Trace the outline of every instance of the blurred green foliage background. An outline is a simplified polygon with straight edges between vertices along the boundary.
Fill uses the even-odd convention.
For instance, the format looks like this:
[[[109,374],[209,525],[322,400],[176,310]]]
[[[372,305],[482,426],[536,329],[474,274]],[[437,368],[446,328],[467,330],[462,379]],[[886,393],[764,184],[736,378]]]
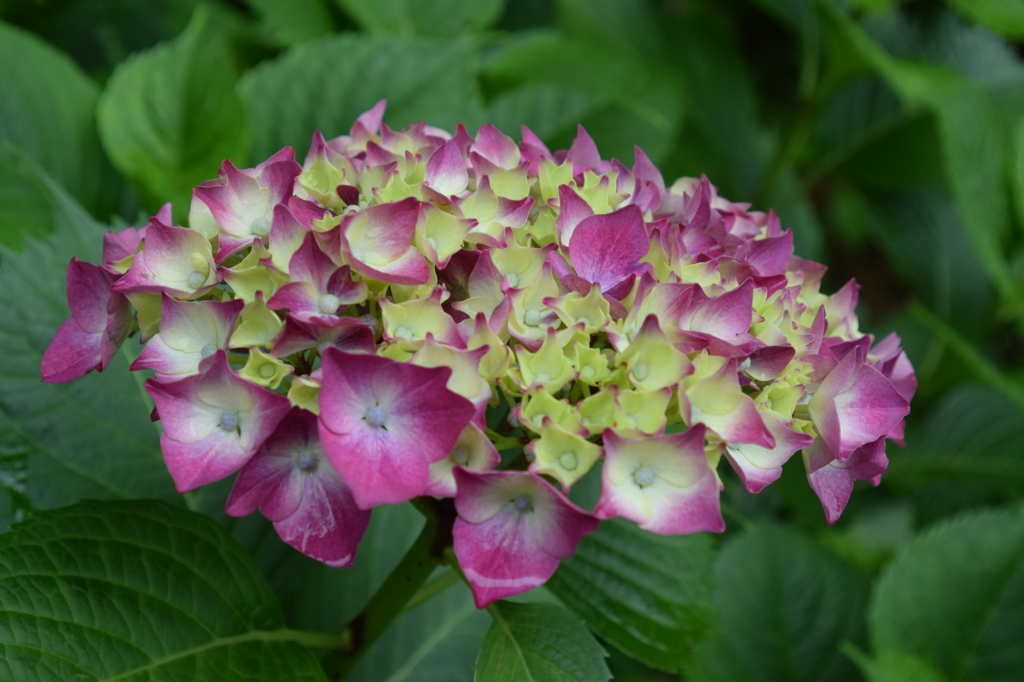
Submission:
[[[398,128],[420,120],[449,129],[491,122],[514,138],[525,123],[553,149],[568,147],[582,122],[605,157],[632,163],[634,144],[645,150],[667,178],[706,174],[724,197],[775,210],[795,234],[798,255],[828,264],[825,291],[834,292],[853,276],[861,283],[861,328],[877,336],[898,331],[921,381],[902,449],[890,446],[891,467],[879,488],[858,487],[841,521],[829,528],[796,457],[778,483],[753,497],[723,468],[730,529],[717,545],[717,632],[675,665],[639,656],[612,640],[610,665],[619,680],[676,680],[679,667],[687,680],[1012,680],[1024,675],[1024,299],[1024,4],[1018,0],[328,0],[168,0],[162,3],[121,0],[0,0],[0,286],[0,490],[0,520],[92,497],[174,497],[142,410],[123,397],[124,424],[104,432],[77,406],[119,392],[131,378],[91,375],[73,390],[38,385],[38,359],[64,315],[62,274],[69,255],[94,256],[104,229],[140,223],[168,199],[184,221],[192,186],[215,175],[224,157],[251,166],[288,144],[303,158],[313,130],[342,135],[360,112],[387,97],[386,123]],[[409,613],[355,673],[361,679],[464,679],[480,642],[479,615],[456,594]],[[308,627],[344,622],[360,598],[342,595],[337,614],[318,613],[322,589],[365,589],[401,555],[370,534],[358,565],[342,580],[283,554],[255,521],[230,527],[261,562],[294,621]],[[77,219],[81,242],[54,256],[31,244]],[[222,489],[190,504],[214,514]],[[447,636],[421,644],[441,624]],[[419,657],[415,675],[407,669],[410,651]]]

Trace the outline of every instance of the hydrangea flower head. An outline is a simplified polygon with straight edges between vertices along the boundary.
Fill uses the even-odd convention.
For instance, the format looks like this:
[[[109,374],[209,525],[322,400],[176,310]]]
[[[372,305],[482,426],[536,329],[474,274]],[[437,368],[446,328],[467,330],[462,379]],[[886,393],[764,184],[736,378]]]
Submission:
[[[59,329],[42,362],[43,379],[61,383],[104,368],[119,345],[136,330],[145,346],[132,368],[156,370],[147,387],[157,404],[164,456],[175,483],[182,492],[239,472],[227,508],[234,515],[261,509],[288,544],[333,567],[350,563],[373,507],[422,497],[453,498],[454,550],[479,606],[542,585],[600,520],[619,516],[660,535],[722,531],[720,464],[725,460],[752,494],[772,483],[798,451],[830,524],[839,517],[858,479],[878,483],[887,466],[886,441],[900,442],[917,381],[896,336],[877,341],[858,329],[855,282],[830,295],[820,291],[824,266],[798,258],[780,217],[723,199],[706,177],[668,182],[640,149],[631,164],[601,158],[596,142],[580,127],[570,149],[552,152],[526,127],[518,143],[491,125],[452,133],[420,123],[399,131],[383,124],[384,102],[359,117],[348,134],[328,139],[318,131],[301,166],[289,147],[249,170],[225,161],[217,177],[194,189],[189,226],[173,226],[167,205],[141,229],[108,234],[101,267],[72,260],[67,281],[72,317]],[[602,491],[592,510],[575,506],[565,495],[588,476]]]

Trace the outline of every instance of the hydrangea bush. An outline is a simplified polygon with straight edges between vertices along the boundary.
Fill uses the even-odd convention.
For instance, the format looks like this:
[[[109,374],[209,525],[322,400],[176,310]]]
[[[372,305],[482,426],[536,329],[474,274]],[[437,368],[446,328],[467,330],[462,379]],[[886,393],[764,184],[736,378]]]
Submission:
[[[777,217],[722,198],[707,178],[682,178],[669,185],[640,148],[631,167],[603,159],[582,126],[570,149],[552,152],[525,126],[519,144],[492,126],[450,133],[421,123],[397,132],[382,123],[384,101],[360,116],[348,134],[328,140],[317,131],[302,165],[287,147],[250,170],[225,161],[217,178],[194,188],[187,227],[174,225],[168,204],[145,226],[107,234],[100,265],[73,260],[68,267],[69,317],[41,361],[44,381],[65,382],[106,367],[115,351],[134,333],[144,345],[130,369],[153,371],[145,385],[162,426],[161,449],[178,491],[186,492],[237,473],[225,510],[238,517],[260,509],[288,545],[332,567],[351,565],[374,507],[416,500],[453,500],[451,536],[455,557],[479,607],[544,584],[601,520],[620,516],[655,534],[722,532],[719,467],[723,458],[753,494],[779,478],[784,464],[799,451],[829,524],[841,515],[857,479],[878,484],[887,466],[886,441],[900,442],[917,380],[895,334],[879,340],[857,328],[855,281],[830,295],[819,290],[825,266],[794,256],[792,232]],[[567,497],[581,481],[601,489],[595,507],[586,510]]]

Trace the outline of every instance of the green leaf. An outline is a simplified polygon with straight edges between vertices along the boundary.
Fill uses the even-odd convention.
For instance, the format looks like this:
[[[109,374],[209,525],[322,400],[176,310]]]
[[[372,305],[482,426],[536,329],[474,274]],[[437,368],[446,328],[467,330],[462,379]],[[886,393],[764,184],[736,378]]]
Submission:
[[[19,155],[23,153],[11,146],[4,146],[0,142],[0,244],[19,250],[25,239],[44,236],[52,229],[52,220],[45,190]]]
[[[469,590],[464,584],[460,584],[399,617],[382,637],[372,647],[347,679],[353,682],[467,682],[473,678],[473,664],[490,620],[486,611],[476,609]]]
[[[807,680],[817,682],[849,680],[853,671],[852,663],[838,650],[842,642],[860,640],[863,627],[863,614],[867,597],[867,580],[859,573],[794,531],[774,526],[764,526],[726,546],[715,569],[719,587],[717,597],[721,610],[720,633],[697,651],[691,675],[685,679],[694,681],[756,679],[763,682]]]
[[[715,559],[708,536],[662,537],[641,530],[634,524],[620,519],[603,522],[599,529],[582,540],[573,556],[563,561],[547,587],[597,634],[629,655],[653,667],[675,672],[690,660],[694,648],[709,634],[715,623],[712,568]]]
[[[95,129],[95,107],[99,87],[65,55],[32,35],[0,22],[0,62],[6,66],[0,70],[0,243],[18,248],[24,235],[37,235],[45,232],[47,221],[40,218],[45,206],[31,179],[26,179],[7,146],[13,144],[37,164],[43,167],[74,196],[94,211],[101,205],[102,181],[110,179],[110,169],[102,155]]]
[[[103,230],[51,180],[43,176],[38,180],[48,199],[53,232],[45,241],[27,243],[23,252],[16,254],[0,248],[0,308],[5,314],[0,329],[0,462],[0,489],[14,496],[15,510],[24,507],[42,509],[66,505],[86,497],[98,498],[177,497],[159,451],[157,432],[148,419],[148,408],[136,378],[129,375],[125,354],[119,354],[103,374],[92,373],[73,383],[62,385],[43,384],[38,370],[42,356],[59,325],[70,315],[66,302],[65,284],[67,263],[72,256],[98,261]],[[0,516],[0,530],[11,520]]]
[[[873,660],[868,658],[861,652],[847,650],[848,654],[854,659],[861,668],[868,682],[949,682],[946,678],[936,671],[925,661],[913,656],[892,652],[887,652]]]
[[[99,129],[104,146],[116,167],[143,191],[152,208],[171,200],[180,216],[187,212],[193,186],[215,176],[223,159],[241,160],[247,151],[250,137],[248,116],[237,90],[231,62],[225,46],[213,30],[204,9],[199,8],[185,31],[174,40],[133,56],[118,66],[99,101],[98,113]]]
[[[1012,171],[1014,205],[1018,224],[1024,227],[1024,115],[1016,123],[1014,131],[1013,147],[1014,151],[1013,156],[1014,161]]]
[[[577,124],[589,115],[602,107],[603,100],[582,90],[561,87],[551,83],[529,83],[518,88],[501,93],[487,105],[487,120],[507,135],[517,138],[522,125],[526,125],[551,148],[567,148],[575,137]]]
[[[472,76],[476,45],[468,40],[440,40],[357,35],[344,35],[321,40],[292,49],[279,58],[251,70],[243,79],[242,89],[253,119],[256,137],[251,159],[260,162],[285,145],[293,145],[301,151],[306,150],[314,130],[320,129],[328,139],[349,131],[357,116],[383,98],[389,100],[385,120],[394,128],[421,121],[452,130],[460,121],[472,130],[483,121],[478,91]]]
[[[325,0],[294,0],[284,3],[279,0],[245,0],[254,10],[267,31],[285,45],[291,45],[315,39],[334,32],[334,26]]]
[[[284,629],[282,613],[269,587],[246,553],[211,521],[199,515],[153,502],[90,502],[41,514],[0,537],[0,613],[0,678],[22,682],[81,679],[126,681],[203,679],[327,681],[309,649],[296,642],[305,635]]]
[[[945,0],[953,7],[971,21],[982,25],[995,32],[1010,38],[1019,39],[1024,39],[1024,5],[1018,0]]]
[[[892,652],[914,656],[924,660],[950,680],[984,680],[993,682],[1017,680],[1024,667],[1024,648],[1019,647],[1024,635],[1024,509],[967,513],[938,524],[923,533],[886,569],[875,587],[869,618],[874,653],[884,655]]]
[[[633,56],[658,61],[663,57],[664,43],[664,27],[658,24],[661,17],[651,10],[651,4],[642,0],[556,0],[559,24],[568,35],[580,40],[602,44],[618,53],[626,51]]]
[[[909,107],[929,108],[936,116],[945,174],[973,247],[1000,294],[1008,301],[1015,301],[1017,296],[1004,255],[1003,242],[1009,227],[1008,203],[1003,173],[1007,147],[998,113],[988,93],[979,85],[948,68],[930,63],[896,59],[870,38],[861,27],[826,0],[817,0],[835,33],[835,40],[831,42],[835,51],[854,55],[883,78]]]
[[[517,34],[499,45],[484,65],[483,75],[502,89],[512,89],[529,84],[545,83],[587,94],[604,105],[580,121],[595,140],[603,157],[632,161],[634,146],[639,146],[656,162],[665,157],[671,149],[684,115],[684,100],[678,75],[665,67],[625,53],[617,52],[600,42],[573,39],[552,30],[536,30]]]
[[[475,680],[490,682],[604,682],[610,679],[611,675],[604,660],[606,653],[582,624],[563,608],[551,603],[518,603],[499,601],[487,607],[494,620],[488,630],[476,661]]]
[[[471,2],[464,0],[336,0],[338,4],[356,20],[362,28],[374,33],[411,35],[451,36],[484,29],[492,25],[500,18],[505,6],[505,0],[475,0]]]
[[[969,329],[985,320],[991,293],[984,265],[971,247],[971,241],[957,211],[955,202],[949,193],[939,188],[928,188],[896,193],[884,192],[862,194],[853,189],[842,191],[849,203],[858,205],[857,213],[847,214],[847,218],[856,220],[859,214],[875,243],[883,249],[894,269],[941,318],[952,320],[958,328]]]

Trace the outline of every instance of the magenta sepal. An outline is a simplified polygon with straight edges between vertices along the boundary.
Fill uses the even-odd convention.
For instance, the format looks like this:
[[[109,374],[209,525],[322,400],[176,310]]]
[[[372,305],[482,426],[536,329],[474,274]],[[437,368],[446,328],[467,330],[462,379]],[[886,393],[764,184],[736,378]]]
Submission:
[[[382,504],[396,504],[423,494],[429,484],[429,464],[446,458],[476,410],[471,401],[445,388],[452,369],[445,367],[423,367],[373,355],[343,352],[329,347],[323,354],[323,384],[318,398],[320,410],[319,431],[325,453],[341,477],[351,488],[359,507],[366,509]]]
[[[634,277],[650,271],[650,265],[640,261],[649,251],[649,242],[640,208],[631,205],[609,214],[594,215],[583,219],[576,225],[569,240],[569,257],[577,276],[587,282],[595,282],[603,293],[620,300],[629,293]]]
[[[314,233],[306,233],[301,245],[291,257],[288,268],[291,281],[280,287],[267,302],[268,307],[275,310],[288,309],[295,318],[305,321],[316,321],[323,316],[325,324],[329,324],[350,305],[364,302],[368,293],[365,283],[352,281],[349,266],[338,267],[330,257],[321,250]]]
[[[229,475],[245,464],[272,432],[291,407],[286,397],[244,380],[231,370],[225,353],[222,349],[215,354],[209,367],[205,372],[168,384],[149,379],[144,386],[153,399],[162,424],[161,448],[168,468],[179,492],[186,492]]]
[[[311,412],[293,407],[237,476],[224,510],[231,516],[246,516],[257,508],[272,522],[281,539],[302,553],[331,567],[346,567],[352,563],[359,543],[369,522],[371,511],[357,508],[351,492],[325,457],[318,438],[316,417]]]
[[[110,290],[116,278],[108,272],[93,264],[73,258],[68,265],[67,284],[67,297],[72,316],[61,325],[43,356],[40,368],[43,382],[64,383],[81,377],[92,370],[103,371],[130,332],[132,325],[132,309],[126,297]]]
[[[606,461],[602,469],[602,493],[594,513],[597,518],[604,519],[618,516],[632,520],[645,530],[662,535],[678,535],[704,531],[723,532],[725,525],[719,507],[720,484],[708,462],[704,447],[706,429],[698,423],[685,432],[637,439],[622,438],[610,429],[605,430],[603,437]]]
[[[827,444],[820,437],[802,451],[809,483],[821,502],[828,524],[833,524],[838,520],[850,497],[856,480],[870,481],[877,487],[889,464],[885,452],[885,436],[856,449],[843,461],[838,460]]]
[[[306,320],[297,319],[291,313],[287,313],[282,328],[274,340],[272,354],[278,357],[285,357],[294,353],[312,348],[320,350],[329,347],[335,347],[348,351],[373,353],[376,347],[373,329],[361,318],[321,316]]]
[[[176,380],[203,370],[216,351],[226,348],[235,323],[244,306],[243,300],[182,302],[163,293],[161,303],[160,331],[152,337],[130,367],[132,371],[147,368],[155,370],[159,381]]]
[[[821,437],[839,461],[845,461],[855,450],[890,433],[909,412],[909,402],[881,372],[864,362],[865,356],[859,347],[844,356],[826,376],[810,401],[809,408],[810,415]]]
[[[581,539],[598,527],[600,521],[572,503],[545,480],[528,472],[508,471],[478,473],[456,466],[454,473],[457,486],[455,505],[459,515],[453,527],[454,548],[460,566],[470,585],[477,608],[483,608],[495,600],[521,593],[544,584],[554,573],[561,559],[571,556]]]

